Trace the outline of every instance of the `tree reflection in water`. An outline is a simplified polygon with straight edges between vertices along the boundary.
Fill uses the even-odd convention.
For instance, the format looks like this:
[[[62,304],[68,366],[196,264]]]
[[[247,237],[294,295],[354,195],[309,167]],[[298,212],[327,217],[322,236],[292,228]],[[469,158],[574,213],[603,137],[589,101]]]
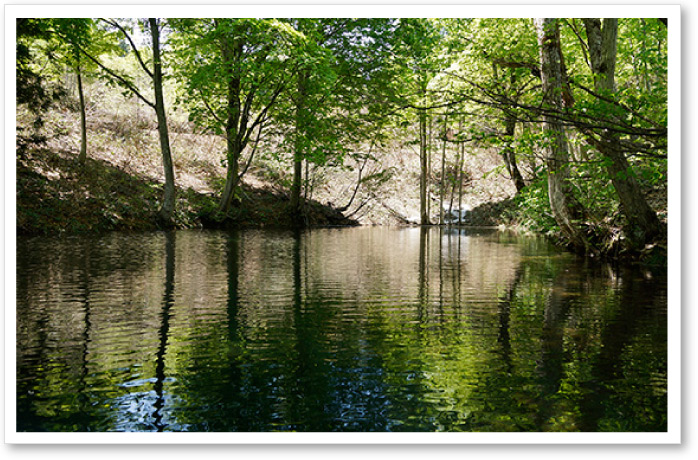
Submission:
[[[487,230],[365,228],[298,232],[250,231],[218,232],[173,232],[142,235],[20,241],[17,278],[17,401],[19,430],[84,431],[88,430],[219,431],[660,431],[666,429],[666,275],[630,269],[616,270],[557,251],[540,240]]]

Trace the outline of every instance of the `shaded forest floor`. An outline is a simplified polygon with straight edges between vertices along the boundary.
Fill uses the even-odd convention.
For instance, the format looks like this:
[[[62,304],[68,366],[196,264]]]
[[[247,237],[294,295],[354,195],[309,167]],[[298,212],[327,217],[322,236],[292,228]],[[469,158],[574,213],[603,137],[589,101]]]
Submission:
[[[47,234],[100,232],[118,230],[157,230],[155,216],[161,203],[163,184],[155,178],[125,170],[101,158],[89,158],[84,166],[78,165],[74,152],[43,149],[28,150],[17,161],[17,229],[19,234]],[[288,210],[288,198],[268,189],[243,184],[236,212],[231,212],[230,219],[221,223],[207,218],[216,208],[218,201],[212,193],[206,193],[191,187],[177,187],[176,223],[179,228],[214,227],[290,227],[295,224]],[[358,224],[330,207],[311,201],[306,204],[306,216],[304,225],[314,227]]]

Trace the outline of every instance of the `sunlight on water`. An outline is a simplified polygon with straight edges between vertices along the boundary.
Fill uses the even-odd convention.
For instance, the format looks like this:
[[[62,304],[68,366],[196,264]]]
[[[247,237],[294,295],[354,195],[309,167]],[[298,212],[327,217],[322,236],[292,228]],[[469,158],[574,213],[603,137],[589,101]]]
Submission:
[[[195,231],[91,237],[19,239],[17,265],[17,383],[18,431],[35,431],[666,431],[666,311],[666,274],[613,268],[557,251],[541,240],[488,230],[355,228],[314,230],[300,233],[251,230],[236,232]]]

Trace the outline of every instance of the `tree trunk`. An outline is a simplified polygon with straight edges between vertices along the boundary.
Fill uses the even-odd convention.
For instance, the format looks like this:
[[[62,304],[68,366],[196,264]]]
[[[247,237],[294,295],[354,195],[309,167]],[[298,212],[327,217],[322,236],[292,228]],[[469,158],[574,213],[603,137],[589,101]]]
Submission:
[[[233,198],[238,184],[240,151],[235,138],[235,134],[231,134],[231,132],[236,132],[236,130],[226,128],[227,146],[227,164],[226,181],[219,205],[218,211],[227,214],[231,207]]]
[[[505,112],[505,146],[500,153],[501,153],[508,171],[510,178],[514,184],[518,193],[525,187],[525,183],[517,165],[515,153],[513,145],[516,127],[516,116],[510,112]],[[511,71],[510,78],[510,84],[508,89],[515,104],[517,98],[515,89],[516,79],[516,74]],[[497,75],[497,65],[493,64],[495,78]]]
[[[83,166],[86,163],[87,155],[87,145],[86,122],[86,111],[84,94],[82,80],[82,74],[79,62],[76,70],[77,76],[77,81],[79,98],[80,112],[81,141],[78,159],[78,163]]]
[[[427,125],[426,148],[427,168],[426,189],[426,213],[429,220],[429,224],[431,224],[430,215],[431,217],[431,206],[432,202],[431,197],[431,185],[433,182],[432,172],[433,146],[432,139],[433,141],[433,119],[427,110],[426,115]],[[427,103],[425,98],[425,105]]]
[[[463,192],[463,185],[465,148],[465,143],[461,142],[460,147],[460,152],[459,175],[459,184],[458,207],[459,212],[458,225],[462,224],[463,210],[462,204]]]
[[[293,215],[299,216],[301,209],[302,168],[302,162],[304,155],[303,138],[302,134],[303,130],[305,104],[306,90],[306,80],[307,76],[305,71],[301,71],[298,77],[298,81],[296,105],[295,130],[293,167],[294,174],[291,190],[291,208]]]
[[[448,114],[444,114],[444,127],[443,131],[441,165],[441,178],[439,214],[439,225],[444,225],[444,207],[443,209],[446,185],[445,174],[446,142],[447,144],[447,128]]]
[[[158,128],[165,178],[164,194],[162,206],[158,214],[159,219],[166,225],[172,225],[175,205],[175,182],[170,147],[168,130],[162,85],[162,65],[160,51],[160,32],[156,18],[149,18],[150,29],[153,46],[153,81],[155,97],[155,107],[158,123]]]
[[[455,168],[454,168],[456,176],[453,181],[452,185],[448,211],[450,216],[451,214],[452,216],[454,198],[457,182],[461,175],[459,170],[461,159],[461,151],[460,144],[456,144],[456,155]],[[462,118],[458,125],[458,133],[462,132]]]
[[[294,151],[293,166],[293,180],[291,188],[290,206],[293,214],[297,214],[300,210],[300,200],[302,185],[302,161],[299,157],[298,153]]]
[[[516,120],[512,115],[507,115],[505,122],[505,135],[507,138],[507,145],[501,152],[508,170],[510,177],[514,184],[518,193],[525,187],[525,183],[516,162],[516,157],[514,149],[512,145],[514,136],[515,134]]]
[[[242,51],[242,43],[236,41],[231,44],[225,35],[221,39],[221,52],[224,64],[232,73],[228,76],[227,89],[227,114],[225,130],[226,136],[227,162],[226,182],[218,208],[219,213],[227,214],[230,209],[239,178],[239,160],[243,147],[240,135],[246,127],[238,126],[241,118],[240,83],[239,67],[237,60]]]
[[[427,146],[427,117],[426,108],[419,108],[419,114],[420,168],[420,221],[421,225],[429,225],[430,223],[427,206],[427,187],[428,169]],[[426,107],[426,83],[424,82],[422,86],[422,104]]]
[[[591,248],[585,236],[580,229],[579,224],[583,214],[581,205],[574,197],[569,180],[569,154],[566,134],[563,126],[555,116],[551,116],[550,111],[561,111],[563,106],[562,101],[563,81],[562,62],[557,19],[551,18],[536,18],[535,22],[540,50],[541,62],[541,76],[543,88],[543,105],[548,111],[544,116],[544,129],[549,138],[549,142],[544,148],[548,173],[548,187],[549,199],[553,215],[562,232],[575,250],[589,252]]]
[[[627,220],[626,235],[632,247],[639,249],[661,232],[661,224],[655,212],[649,205],[643,195],[639,184],[625,155],[620,147],[620,137],[615,133],[606,131],[601,134],[600,142],[592,142],[602,155],[610,159],[607,165],[607,170],[619,198],[622,210]],[[615,92],[615,82],[614,78],[616,62],[618,20],[613,18],[607,18],[603,20],[603,27],[600,19],[583,19],[587,34],[591,68],[595,79],[595,88],[597,92],[610,96]]]

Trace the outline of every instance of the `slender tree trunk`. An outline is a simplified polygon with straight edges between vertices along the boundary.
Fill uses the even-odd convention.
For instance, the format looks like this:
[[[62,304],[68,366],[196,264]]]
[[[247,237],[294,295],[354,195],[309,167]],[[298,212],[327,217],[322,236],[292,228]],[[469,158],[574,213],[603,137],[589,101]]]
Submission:
[[[639,184],[626,157],[621,148],[619,135],[608,130],[601,134],[600,142],[594,142],[600,153],[611,160],[607,165],[607,170],[620,201],[627,223],[625,231],[631,245],[638,249],[661,232],[661,224],[655,212],[649,205],[643,195]],[[607,18],[603,20],[603,26],[601,20],[595,18],[591,19],[583,19],[587,33],[590,61],[595,80],[595,88],[597,92],[611,96],[615,91],[615,71],[617,48],[617,38],[618,20],[614,18]]]
[[[81,67],[78,61],[78,65],[76,70],[77,76],[78,93],[79,95],[81,138],[80,150],[78,158],[78,163],[83,166],[86,162],[87,156],[87,144],[86,121],[86,110],[82,79]]]
[[[302,161],[299,157],[299,153],[294,153],[293,166],[293,180],[291,188],[290,206],[293,214],[298,214],[300,210],[300,202],[302,178]]]
[[[501,152],[511,178],[516,188],[518,194],[525,186],[524,180],[517,165],[515,152],[513,146],[512,146],[515,133],[516,123],[516,119],[511,115],[507,115],[505,122],[505,135],[507,138],[507,145]]]
[[[314,185],[311,179],[310,172],[309,163],[306,159],[303,163],[304,164],[304,168],[303,191],[303,197],[301,207],[310,199],[312,199],[313,185]]]
[[[427,117],[426,108],[419,108],[419,123],[420,157],[420,221],[421,225],[429,225],[430,223],[427,205],[427,189],[428,169],[427,146]],[[426,81],[422,86],[422,104],[426,107]]]
[[[459,213],[458,224],[462,224],[463,206],[462,208],[463,188],[464,166],[465,147],[465,143],[460,143],[460,152],[459,175],[459,186],[458,207]]]
[[[452,216],[454,197],[458,179],[460,176],[459,166],[460,164],[460,145],[456,143],[456,154],[455,167],[454,169],[456,176],[452,182],[452,186],[451,191],[448,210],[449,216]],[[460,133],[462,129],[462,121],[459,121],[458,132]]]
[[[298,77],[298,82],[296,100],[295,136],[294,147],[293,170],[294,171],[291,192],[291,209],[294,215],[299,215],[301,208],[302,169],[302,161],[304,156],[303,139],[302,135],[303,131],[306,91],[306,80],[307,76],[305,71],[301,71]]]
[[[583,215],[582,208],[573,195],[569,179],[569,154],[566,134],[563,126],[556,117],[546,113],[544,117],[544,130],[550,139],[545,148],[546,161],[548,172],[548,187],[549,199],[553,215],[563,234],[576,250],[587,252],[591,249],[585,236],[578,225]],[[544,107],[551,111],[561,111],[563,107],[562,100],[563,83],[562,60],[557,19],[551,18],[536,18],[535,21],[540,49]]]
[[[446,187],[445,172],[446,147],[447,139],[447,128],[448,114],[444,114],[444,127],[443,131],[441,165],[441,178],[440,197],[439,224],[442,225],[444,224],[444,207],[443,209],[445,191]]]
[[[163,94],[162,81],[162,65],[160,51],[160,33],[158,24],[156,18],[149,18],[149,22],[153,48],[153,79],[155,98],[155,107],[158,123],[158,130],[163,160],[163,165],[165,177],[165,181],[163,202],[160,210],[158,216],[161,221],[168,225],[172,225],[175,205],[175,181],[170,146],[166,114]]]
[[[431,197],[431,185],[433,182],[432,172],[433,146],[432,139],[433,141],[433,120],[428,111],[426,112],[427,128],[426,146],[427,170],[426,199],[427,197],[426,206],[426,212],[429,220],[429,224],[431,224],[430,215],[431,217],[431,206],[432,202]],[[426,98],[425,100],[425,106],[426,104]]]

